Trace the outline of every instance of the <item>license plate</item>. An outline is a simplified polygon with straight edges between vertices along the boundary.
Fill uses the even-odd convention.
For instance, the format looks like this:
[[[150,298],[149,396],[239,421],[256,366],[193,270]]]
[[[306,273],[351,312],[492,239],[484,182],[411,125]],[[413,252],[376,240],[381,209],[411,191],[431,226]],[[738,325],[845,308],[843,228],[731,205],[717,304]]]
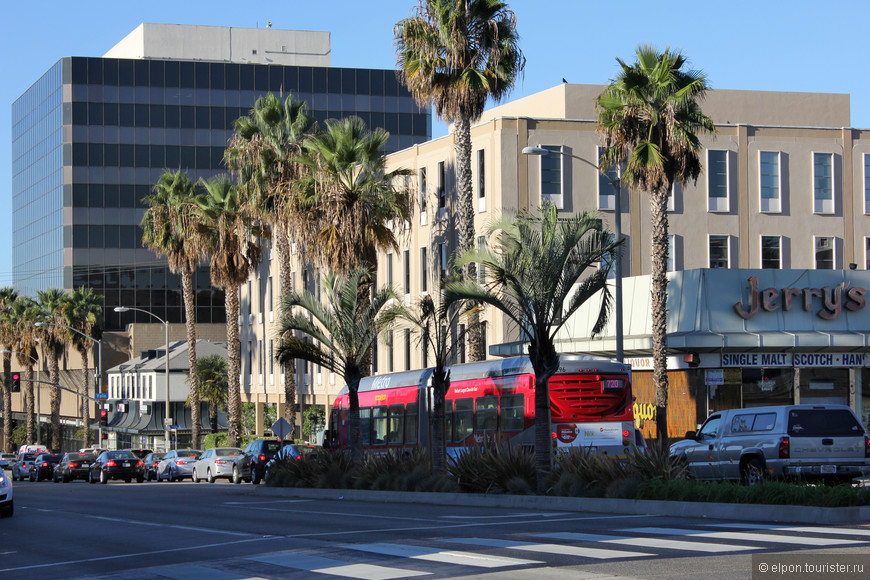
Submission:
[[[128,462],[124,462],[123,465],[123,467],[130,467],[130,463]]]
[[[835,465],[822,465],[820,470],[822,474],[835,474],[837,470],[837,466]]]

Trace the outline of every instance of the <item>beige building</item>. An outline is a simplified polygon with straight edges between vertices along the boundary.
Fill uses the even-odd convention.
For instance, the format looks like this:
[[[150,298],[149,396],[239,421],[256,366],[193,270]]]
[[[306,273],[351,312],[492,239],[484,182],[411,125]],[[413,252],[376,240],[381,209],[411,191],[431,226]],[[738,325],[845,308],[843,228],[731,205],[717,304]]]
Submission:
[[[717,134],[703,136],[702,173],[696,182],[674,187],[670,208],[671,269],[677,271],[701,268],[794,269],[870,269],[870,131],[850,128],[849,95],[717,90],[710,92],[702,108],[716,123]],[[545,197],[567,212],[598,209],[613,230],[615,189],[595,168],[602,140],[596,130],[595,98],[605,86],[563,84],[549,90],[490,109],[472,129],[472,166],[478,235],[507,208],[537,208]],[[379,257],[378,282],[391,284],[409,305],[422,294],[436,290],[445,261],[456,248],[455,215],[454,139],[452,134],[389,155],[388,166],[409,168],[415,176],[409,184],[417,193],[414,219],[401,230],[402,250]],[[278,312],[277,265],[266,262],[242,292],[243,400],[280,404],[283,395],[274,358]],[[622,188],[621,226],[627,245],[621,266],[625,277],[648,275],[651,269],[649,203],[645,193]],[[377,348],[377,373],[425,367],[419,344],[409,330],[399,326]],[[300,369],[297,381],[300,405],[329,405],[342,385],[341,378],[315,369]],[[515,341],[518,335],[490,311],[484,314],[486,346]],[[296,267],[294,286],[314,289],[316,273]],[[529,156],[521,153],[526,146],[541,146],[567,155]],[[597,352],[613,354],[616,342],[606,335]],[[649,312],[639,303],[635,315]]]

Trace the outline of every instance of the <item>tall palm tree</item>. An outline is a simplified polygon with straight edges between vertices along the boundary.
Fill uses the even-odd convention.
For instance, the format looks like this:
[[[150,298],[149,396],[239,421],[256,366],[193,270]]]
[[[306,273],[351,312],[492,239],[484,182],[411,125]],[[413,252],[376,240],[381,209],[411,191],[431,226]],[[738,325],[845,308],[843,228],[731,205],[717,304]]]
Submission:
[[[470,126],[482,116],[488,98],[498,102],[509,94],[525,65],[525,59],[520,49],[515,16],[506,3],[498,0],[420,0],[413,14],[395,25],[394,30],[399,76],[421,106],[430,107],[434,105],[436,113],[443,121],[455,123],[456,170],[459,201],[458,215],[460,252],[471,248],[475,239]],[[485,358],[479,333],[473,333],[469,338],[469,353],[472,361]],[[475,264],[469,264],[466,273],[471,278],[476,277]],[[477,325],[475,314],[469,323]]]
[[[339,120],[327,120],[325,131],[311,135],[303,143],[303,153],[298,159],[310,172],[298,181],[300,206],[307,218],[298,230],[298,237],[308,254],[319,264],[335,272],[343,273],[355,269],[375,270],[378,250],[399,250],[399,244],[393,225],[409,221],[413,214],[413,201],[410,193],[399,185],[399,179],[411,173],[406,168],[386,172],[384,146],[389,135],[382,129],[369,130],[359,117],[349,117]]]
[[[522,340],[529,342],[528,354],[535,373],[535,441],[538,493],[545,493],[545,476],[551,467],[551,447],[549,378],[558,370],[559,359],[554,342],[557,332],[578,308],[597,293],[601,292],[600,309],[592,331],[595,335],[603,329],[610,312],[611,300],[606,284],[609,271],[619,244],[604,228],[599,217],[593,213],[584,213],[564,218],[559,217],[557,207],[546,203],[539,218],[523,210],[514,219],[504,218],[493,225],[494,248],[488,247],[466,251],[457,259],[457,267],[472,261],[486,267],[487,285],[480,285],[475,278],[446,284],[445,300],[447,304],[469,299],[490,305],[502,312],[520,330]]]
[[[227,410],[231,396],[230,391],[235,390],[238,394],[238,389],[229,389],[229,385],[233,384],[228,378],[228,366],[227,359],[218,355],[209,355],[198,360],[198,372],[201,400],[209,402],[209,421],[211,432],[215,434],[218,430],[218,409]],[[238,447],[236,443],[230,442],[231,446]],[[186,403],[190,405],[190,397]]]
[[[62,449],[62,437],[60,419],[61,391],[59,384],[60,378],[59,359],[62,355],[67,344],[71,343],[69,331],[61,325],[67,325],[64,315],[69,299],[62,289],[50,288],[43,291],[37,291],[37,302],[41,311],[39,318],[40,322],[46,323],[46,326],[38,327],[37,331],[48,364],[49,380],[51,384],[50,401],[51,449]]]
[[[0,291],[0,344],[5,352],[3,354],[3,369],[4,375],[3,394],[4,423],[3,428],[5,447],[4,452],[12,452],[12,433],[11,394],[12,384],[11,363],[15,333],[15,320],[11,315],[13,303],[19,298],[17,292],[11,287],[2,287]]]
[[[38,363],[39,355],[36,347],[39,343],[38,330],[34,325],[40,318],[40,307],[32,298],[19,296],[12,305],[9,316],[14,326],[14,338],[11,349],[16,353],[16,358],[23,371],[24,408],[26,435],[27,443],[36,441],[36,428],[34,420],[34,379],[33,366],[34,362]]]
[[[300,153],[302,140],[314,129],[314,118],[308,115],[306,102],[294,99],[291,93],[282,101],[272,93],[258,99],[248,115],[239,118],[234,125],[235,130],[225,155],[228,166],[238,177],[238,181],[251,212],[270,227],[279,265],[279,301],[283,299],[293,286],[290,254],[291,242],[297,226],[302,220],[295,204],[292,187],[305,169],[293,160]],[[285,418],[291,425],[295,423],[296,401],[295,360],[286,361],[284,376]]]
[[[308,291],[289,293],[281,304],[280,342],[277,357],[279,361],[297,358],[319,365],[342,376],[349,391],[350,407],[350,421],[349,440],[354,460],[359,461],[362,456],[358,391],[360,380],[367,371],[369,353],[379,334],[394,319],[387,304],[398,297],[391,288],[384,288],[371,292],[360,292],[361,288],[366,286],[371,273],[357,268],[342,276],[329,271],[324,278],[325,303],[321,302],[316,295]],[[296,332],[304,333],[306,338],[296,336]],[[294,307],[299,307],[301,312],[294,312]]]
[[[67,325],[90,337],[99,340],[102,334],[103,297],[95,293],[89,288],[78,288],[73,291],[68,300],[64,314]],[[82,361],[82,380],[79,391],[82,395],[80,399],[80,409],[84,431],[84,444],[87,448],[90,444],[90,418],[89,385],[91,381],[89,365],[89,352],[95,343],[72,331],[69,335],[69,341],[80,354]]]
[[[241,364],[238,317],[240,308],[238,289],[255,269],[260,260],[261,249],[257,230],[237,187],[227,175],[219,175],[203,183],[205,192],[197,201],[200,214],[200,222],[206,236],[212,238],[210,268],[212,284],[225,290],[225,303],[227,322],[228,361],[224,360],[228,375],[228,384],[233,386],[229,393],[228,412],[229,442],[231,446],[239,446],[241,435],[241,403],[240,388]],[[215,414],[212,418],[215,426],[217,418]]]
[[[193,274],[209,249],[205,238],[199,233],[195,186],[186,173],[180,171],[163,173],[153,188],[153,193],[142,199],[148,206],[141,224],[143,231],[143,243],[159,256],[166,256],[172,273],[180,273],[182,278],[182,290],[185,309],[188,347],[192,432],[192,445],[198,448],[201,434],[199,385],[197,377],[196,336]]]
[[[667,415],[668,383],[666,362],[667,352],[667,337],[666,333],[668,232],[667,203],[669,194],[675,182],[696,181],[701,169],[699,132],[716,132],[712,119],[703,114],[700,105],[708,89],[706,76],[702,71],[684,69],[688,59],[679,52],[666,49],[661,53],[647,44],[636,48],[636,60],[632,65],[617,59],[622,70],[595,102],[599,117],[597,130],[605,137],[605,152],[602,159],[602,166],[610,166],[627,161],[622,181],[649,194],[651,210],[652,300],[652,326],[657,435],[664,442],[668,436]]]

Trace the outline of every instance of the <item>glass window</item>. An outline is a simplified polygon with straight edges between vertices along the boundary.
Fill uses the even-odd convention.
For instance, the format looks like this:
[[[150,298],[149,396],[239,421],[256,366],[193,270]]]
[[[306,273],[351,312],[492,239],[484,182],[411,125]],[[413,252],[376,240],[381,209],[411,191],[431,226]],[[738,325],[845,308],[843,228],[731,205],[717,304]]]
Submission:
[[[474,400],[470,398],[455,399],[455,409],[453,415],[453,420],[455,424],[454,435],[454,442],[460,443],[472,435],[473,431],[474,407]]]
[[[780,167],[781,157],[779,152],[759,151],[759,158],[760,188],[760,210],[763,212],[779,212],[781,208],[780,201]]]
[[[416,444],[418,440],[418,407],[417,403],[409,403],[406,405],[405,416],[405,444]]]
[[[393,287],[393,253],[388,253],[385,260],[386,262],[386,284],[389,288]]]
[[[676,270],[675,244],[676,244],[675,240],[676,236],[673,234],[668,234],[668,253],[666,263],[666,271],[671,272]]]
[[[520,394],[513,394],[509,395],[502,395],[501,400],[501,431],[519,431],[523,430],[525,421],[524,412],[524,395]]]
[[[864,154],[864,202],[864,208],[865,214],[870,214],[870,154]]]
[[[729,235],[709,235],[709,268],[730,268],[729,243]]]
[[[834,237],[815,236],[815,269],[834,269],[835,262],[834,249]]]
[[[708,150],[708,163],[707,167],[708,189],[708,207],[709,211],[725,212],[729,210],[728,197],[729,186],[728,163],[728,151],[716,150]]]
[[[440,278],[443,282],[447,278],[448,260],[447,245],[443,243],[439,244],[440,252]]]
[[[598,208],[603,209],[611,210],[615,209],[615,205],[617,189],[614,185],[618,179],[618,172],[616,166],[611,166],[603,173],[599,171],[598,176]],[[605,151],[605,147],[598,147],[597,150],[599,163]]]
[[[360,437],[362,445],[366,446],[371,444],[372,409],[367,407],[365,408],[360,408],[360,427],[361,435]]]
[[[823,153],[813,152],[813,187],[814,213],[834,213],[833,194],[833,153]]]
[[[493,431],[497,430],[498,414],[498,396],[488,396],[480,397],[476,399],[475,431],[480,432]]]
[[[403,404],[389,405],[389,425],[388,444],[403,444],[404,429],[405,407]]]
[[[781,236],[761,236],[761,265],[762,269],[781,269]]]
[[[439,208],[442,208],[446,206],[446,167],[445,162],[442,161],[437,164],[438,172],[438,178],[437,193]]]
[[[445,424],[444,432],[445,442],[451,442],[455,441],[453,430],[453,400],[445,400],[444,404]],[[870,393],[869,389],[867,393]]]
[[[486,267],[482,264],[477,264],[477,280],[479,284],[484,284],[486,280]],[[486,236],[478,236],[477,241],[477,250],[483,252],[486,248]]]
[[[483,149],[477,150],[477,174],[478,196],[480,198],[485,198],[486,191],[485,184],[485,153]]]
[[[865,243],[865,269],[870,270],[870,237],[864,237]],[[870,392],[867,393],[870,394]]]
[[[563,163],[562,146],[541,145],[541,147],[550,153],[540,156],[541,188],[541,195],[542,201],[547,200],[555,204],[560,210],[563,206]]]
[[[788,435],[795,437],[859,437],[864,435],[864,429],[849,410],[843,409],[794,409],[789,411],[788,424]]]
[[[388,417],[388,411],[387,406],[383,405],[384,406],[377,406],[372,408],[372,421],[373,439],[372,443],[375,445],[383,445],[386,443],[388,434],[387,429],[388,425],[387,421]]]
[[[420,247],[420,288],[421,292],[428,292],[428,268],[427,247]]]
[[[393,331],[391,330],[386,333],[386,356],[387,372],[394,372],[394,352],[393,346],[394,342],[393,337]]]

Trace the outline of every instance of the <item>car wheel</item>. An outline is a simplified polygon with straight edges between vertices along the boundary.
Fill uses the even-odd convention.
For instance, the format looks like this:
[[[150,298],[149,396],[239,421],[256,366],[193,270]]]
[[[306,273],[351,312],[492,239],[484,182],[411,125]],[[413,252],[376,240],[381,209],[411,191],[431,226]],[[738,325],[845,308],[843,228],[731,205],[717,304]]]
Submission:
[[[177,479],[173,472],[172,468],[170,467],[168,474],[168,480],[169,482],[173,482],[177,481]]]
[[[63,474],[62,477],[62,482],[65,483],[69,483],[71,480],[71,476],[66,474]]]
[[[142,475],[138,475],[136,479],[137,483],[143,483],[144,479],[144,476]]]
[[[94,478],[93,477],[92,471],[89,471],[87,477],[87,479],[88,483],[93,484],[96,482]]]
[[[210,469],[209,467],[207,470],[207,479],[208,483],[215,483],[215,478]]]
[[[251,473],[251,483],[254,485],[258,485],[260,482],[261,478],[258,473],[256,469],[256,467],[252,466]]]
[[[198,483],[199,481],[195,468],[192,472],[192,474],[191,479],[193,483]]]
[[[741,466],[741,480],[746,485],[752,486],[760,484],[764,479],[764,466],[761,460],[757,458],[750,458]]]
[[[242,480],[241,474],[239,469],[238,466],[234,465],[233,469],[232,478],[232,482],[235,484],[240,484]]]
[[[107,484],[108,482],[108,478],[105,472],[101,470],[100,473],[100,483],[103,484]]]
[[[132,478],[126,478],[124,479],[125,483],[129,483],[128,484],[132,482]]]

